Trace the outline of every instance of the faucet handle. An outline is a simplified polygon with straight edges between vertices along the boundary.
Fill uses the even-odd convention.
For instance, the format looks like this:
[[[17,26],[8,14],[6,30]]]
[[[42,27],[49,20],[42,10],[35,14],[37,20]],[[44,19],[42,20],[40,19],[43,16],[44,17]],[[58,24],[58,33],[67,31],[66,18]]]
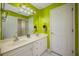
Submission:
[[[2,56],[1,51],[1,47],[0,50],[0,56]]]

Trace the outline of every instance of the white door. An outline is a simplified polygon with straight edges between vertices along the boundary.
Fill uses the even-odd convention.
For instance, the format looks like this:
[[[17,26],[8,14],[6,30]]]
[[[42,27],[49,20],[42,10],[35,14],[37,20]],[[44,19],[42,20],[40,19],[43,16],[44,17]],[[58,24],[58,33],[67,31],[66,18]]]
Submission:
[[[51,27],[51,49],[52,51],[57,53],[61,55],[72,55],[72,4],[66,4],[64,5],[59,7],[52,10],[51,9],[50,16],[51,21],[50,19],[51,25],[50,23]]]

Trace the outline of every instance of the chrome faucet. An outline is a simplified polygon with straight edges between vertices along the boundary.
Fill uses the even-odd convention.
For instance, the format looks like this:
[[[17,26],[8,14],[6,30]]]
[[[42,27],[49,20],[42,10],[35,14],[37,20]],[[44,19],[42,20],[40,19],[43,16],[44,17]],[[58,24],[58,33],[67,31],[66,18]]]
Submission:
[[[15,40],[14,38],[14,41],[18,41],[19,40],[17,36],[14,36]]]

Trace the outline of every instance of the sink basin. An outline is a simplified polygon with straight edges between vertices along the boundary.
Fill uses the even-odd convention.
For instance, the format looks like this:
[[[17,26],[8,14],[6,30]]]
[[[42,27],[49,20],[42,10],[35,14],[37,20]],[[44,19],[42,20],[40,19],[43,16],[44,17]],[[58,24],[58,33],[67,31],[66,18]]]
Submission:
[[[1,46],[6,46],[6,44],[8,48],[9,45],[17,44],[22,42],[26,42],[27,40],[25,36],[23,37],[18,37],[18,40],[15,41],[15,38],[7,39],[2,42],[4,44]]]
[[[17,38],[20,40],[27,40],[27,36],[22,36]]]
[[[8,48],[12,46],[17,46],[25,43],[26,42],[28,41],[26,40],[19,40],[17,41],[10,41],[6,43],[5,42],[2,46],[2,48]]]
[[[37,37],[43,36],[43,34],[33,34]]]
[[[14,45],[18,45],[23,44],[28,41],[26,40],[19,40],[11,44]]]

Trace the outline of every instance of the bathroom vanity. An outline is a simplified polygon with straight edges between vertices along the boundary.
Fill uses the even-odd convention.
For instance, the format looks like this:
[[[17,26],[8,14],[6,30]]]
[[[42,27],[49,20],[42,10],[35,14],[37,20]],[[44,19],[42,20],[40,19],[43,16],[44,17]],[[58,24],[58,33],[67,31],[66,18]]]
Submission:
[[[25,36],[26,35],[18,37],[18,40],[16,41],[14,41],[15,38],[8,39],[1,41],[0,45],[1,45],[0,51],[1,49],[0,54],[0,55],[7,56],[40,56],[43,52],[44,54],[44,52],[47,48],[47,34],[43,34],[35,35],[37,34],[33,34],[29,37]]]

